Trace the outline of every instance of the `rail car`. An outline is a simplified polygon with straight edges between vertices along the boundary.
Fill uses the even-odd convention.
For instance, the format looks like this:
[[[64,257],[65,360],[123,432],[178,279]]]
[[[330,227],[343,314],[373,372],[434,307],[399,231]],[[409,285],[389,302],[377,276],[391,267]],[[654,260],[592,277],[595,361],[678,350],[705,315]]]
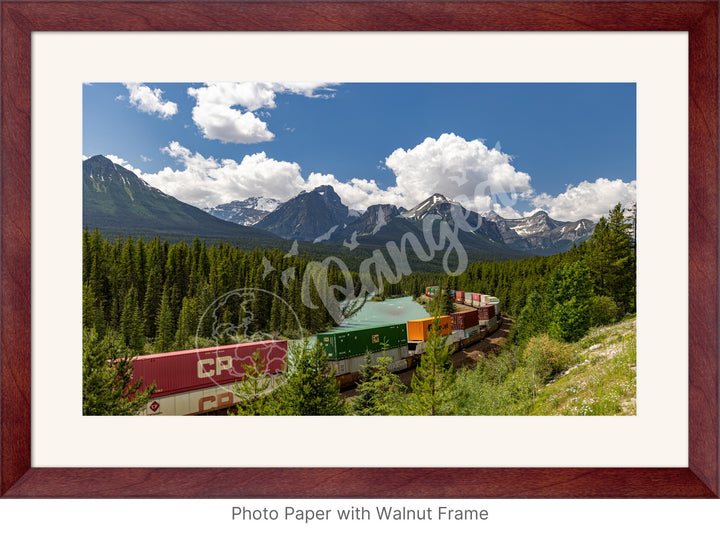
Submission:
[[[231,406],[239,402],[233,391],[233,384],[238,380],[242,380],[246,374],[245,366],[253,365],[252,355],[258,351],[264,365],[263,372],[274,382],[285,369],[288,343],[285,339],[264,341],[140,356],[133,359],[133,381],[143,378],[143,384],[148,385],[155,383],[156,389],[141,415],[186,415],[201,414]]]

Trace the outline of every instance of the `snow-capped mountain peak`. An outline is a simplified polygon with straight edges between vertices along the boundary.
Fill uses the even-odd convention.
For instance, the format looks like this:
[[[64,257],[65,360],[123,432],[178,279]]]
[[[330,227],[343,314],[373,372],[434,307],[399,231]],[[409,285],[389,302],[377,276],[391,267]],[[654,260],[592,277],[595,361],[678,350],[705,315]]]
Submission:
[[[454,205],[459,204],[438,193],[435,193],[410,210],[403,212],[402,216],[409,219],[423,219],[427,214],[432,213],[437,206],[445,204]]]
[[[258,222],[268,214],[274,211],[281,203],[276,199],[261,197],[251,197],[244,200],[238,200],[212,207],[207,208],[205,211],[218,218],[238,224],[246,226],[251,226]]]

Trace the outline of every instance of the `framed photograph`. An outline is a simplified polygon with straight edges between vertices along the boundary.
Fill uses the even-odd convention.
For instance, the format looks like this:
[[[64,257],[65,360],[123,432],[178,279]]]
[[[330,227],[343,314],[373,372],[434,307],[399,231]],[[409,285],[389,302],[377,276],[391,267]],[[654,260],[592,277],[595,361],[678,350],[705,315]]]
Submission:
[[[718,2],[269,2],[2,2],[2,275],[0,381],[0,494],[9,497],[324,498],[631,497],[717,497],[720,484],[718,410]],[[436,117],[466,105],[479,95],[522,110],[546,105],[530,91],[559,92],[580,87],[588,103],[602,93],[624,92],[615,108],[597,99],[597,112],[610,122],[623,115],[630,118],[632,139],[614,140],[636,150],[638,193],[638,405],[627,417],[602,416],[302,417],[212,418],[83,416],[80,378],[84,305],[82,257],[83,191],[78,182],[81,158],[90,175],[106,164],[126,178],[141,171],[120,156],[96,157],[85,153],[84,139],[103,135],[139,145],[141,136],[93,101],[100,95],[135,113],[153,114],[157,124],[178,112],[173,100],[187,99],[185,132],[173,131],[174,141],[142,140],[160,155],[217,168],[214,176],[247,163],[232,152],[233,143],[259,142],[292,134],[299,115],[291,116],[275,99],[303,98],[314,105],[339,90],[354,94],[343,110],[358,114],[363,101],[384,112],[386,121],[420,124],[417,107],[396,115],[402,100],[420,101],[433,91]],[[435,133],[421,145],[394,153],[383,162],[399,177],[408,169],[401,158],[421,158],[421,152],[488,149],[496,140],[467,140],[454,133]],[[171,184],[179,199],[216,206],[231,199],[212,194],[204,202],[179,173],[159,168],[142,175],[153,186]],[[422,193],[435,194],[411,172],[403,187],[382,189],[383,199],[423,206]],[[274,82],[218,111],[218,94],[228,88],[209,81]],[[300,173],[277,152],[262,153],[263,164],[290,172],[286,188],[294,188]],[[378,184],[353,179],[358,207],[367,208]],[[306,113],[318,131],[330,124],[319,107],[297,105],[292,113]],[[194,143],[210,139],[228,149],[222,156],[205,159]],[[219,375],[225,360],[197,360],[198,378]],[[520,199],[525,175],[513,168],[499,141],[492,150],[512,171]],[[313,173],[320,196],[332,190],[334,176]],[[214,392],[194,402],[205,413],[225,394]],[[270,116],[289,118],[282,132],[266,129]],[[570,165],[567,146],[558,148],[556,170]],[[461,445],[474,455],[444,456],[449,445]],[[148,403],[145,413],[166,411],[164,397]],[[490,314],[479,293],[469,305]],[[342,148],[326,140],[323,145],[343,159]],[[499,311],[478,320],[489,330]],[[334,368],[340,376],[351,363],[338,359]],[[272,194],[284,202],[292,195],[280,187]],[[389,331],[371,335],[372,345],[393,334]],[[357,143],[370,144],[368,132],[357,132]],[[276,270],[266,258],[253,269]],[[502,205],[479,205],[472,209],[502,209]],[[534,208],[553,205],[536,197]],[[454,176],[458,194],[465,177]],[[154,353],[172,350],[157,342]],[[520,212],[507,210],[501,216],[520,217]],[[234,128],[221,120],[235,116]]]

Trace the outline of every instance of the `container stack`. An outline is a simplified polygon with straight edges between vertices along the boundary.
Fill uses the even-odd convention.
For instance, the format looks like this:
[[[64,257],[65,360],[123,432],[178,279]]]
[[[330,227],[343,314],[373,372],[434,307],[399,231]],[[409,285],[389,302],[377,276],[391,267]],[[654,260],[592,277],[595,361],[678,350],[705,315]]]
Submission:
[[[478,326],[478,312],[475,308],[471,310],[463,311],[451,314],[452,328],[453,331],[461,330],[465,330],[473,326]]]
[[[412,320],[407,322],[407,341],[427,341],[430,332],[432,327],[434,317],[422,318],[424,319]],[[450,335],[452,331],[452,327],[451,316],[440,316],[439,318],[441,335],[446,336]]]
[[[426,295],[430,297],[434,297],[440,293],[440,288],[437,286],[428,286],[430,287],[426,287]]]
[[[463,291],[459,291],[459,290],[455,292],[455,301],[459,303],[464,303],[465,296],[465,292]]]
[[[499,299],[494,297],[491,297],[489,303],[490,304],[492,304],[495,308],[495,313],[497,318],[499,319],[501,312]]]
[[[495,309],[494,305],[482,305],[477,309],[478,313],[478,318],[480,322],[487,321],[496,316]]]
[[[246,373],[245,366],[253,366],[253,354],[257,352],[261,358],[262,370],[268,377],[270,383],[274,384],[276,376],[285,369],[287,350],[287,340],[271,340],[266,341],[139,356],[133,360],[133,382],[142,378],[144,385],[156,384],[156,388],[149,403],[140,413],[146,415],[187,415],[204,413],[228,407],[240,401],[233,392],[232,383],[245,377]]]

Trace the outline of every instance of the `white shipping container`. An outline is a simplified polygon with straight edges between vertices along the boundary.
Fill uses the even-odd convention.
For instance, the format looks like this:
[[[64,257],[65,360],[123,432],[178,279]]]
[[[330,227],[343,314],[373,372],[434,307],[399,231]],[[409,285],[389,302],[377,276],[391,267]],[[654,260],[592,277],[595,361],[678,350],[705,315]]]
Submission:
[[[175,416],[199,414],[234,405],[240,401],[239,397],[234,394],[234,382],[221,385],[215,385],[210,387],[192,390],[160,397],[152,398],[140,414],[152,416],[168,415]],[[282,376],[280,374],[271,376],[271,388],[278,384]]]

